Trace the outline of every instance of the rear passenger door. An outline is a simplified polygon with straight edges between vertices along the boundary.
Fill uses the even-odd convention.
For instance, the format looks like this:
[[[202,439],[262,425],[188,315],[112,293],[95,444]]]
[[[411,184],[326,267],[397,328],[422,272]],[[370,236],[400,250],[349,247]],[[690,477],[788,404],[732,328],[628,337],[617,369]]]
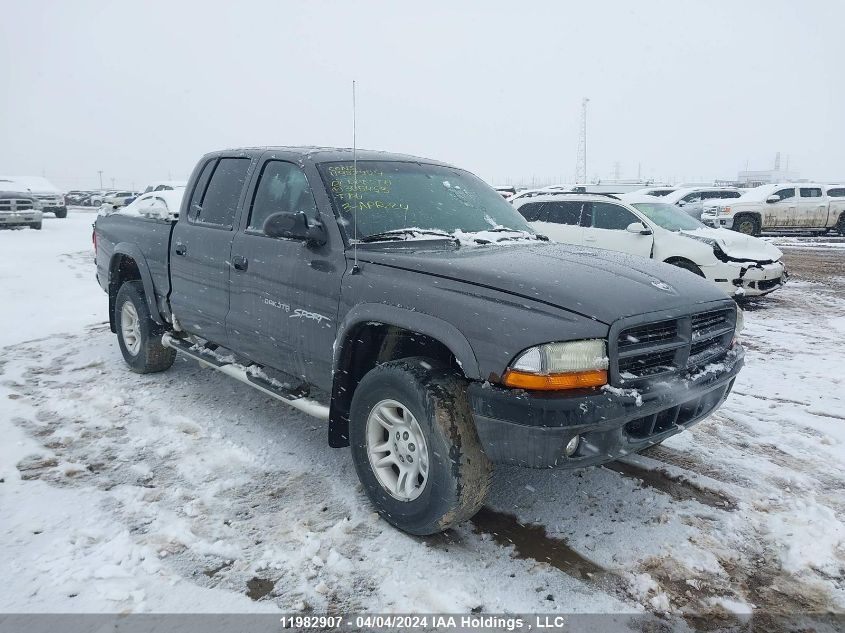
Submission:
[[[226,319],[229,307],[230,254],[239,207],[251,162],[251,158],[236,156],[224,157],[210,159],[202,168],[190,198],[187,216],[179,219],[174,228],[170,246],[171,278],[171,307],[182,328],[207,340],[227,347]]]
[[[530,203],[520,208],[520,212],[531,224],[536,231],[549,237],[552,241],[577,245],[581,245],[583,230],[579,223],[584,205],[583,201],[548,201],[546,202]]]
[[[822,191],[821,187],[798,187],[799,193],[796,212],[797,226],[812,228],[821,228],[825,226],[827,217],[827,203]]]
[[[638,223],[647,228],[640,218],[621,205],[607,202],[590,202],[585,210],[582,221],[584,225],[583,232],[583,243],[587,246],[633,254],[644,257],[650,258],[652,253],[653,239],[653,234],[647,235],[629,232],[626,228],[633,223]]]

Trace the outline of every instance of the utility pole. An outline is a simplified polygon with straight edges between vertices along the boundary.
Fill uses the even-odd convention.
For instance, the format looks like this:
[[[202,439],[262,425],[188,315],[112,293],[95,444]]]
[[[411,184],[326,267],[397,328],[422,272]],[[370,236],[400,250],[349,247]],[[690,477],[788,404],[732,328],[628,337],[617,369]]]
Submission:
[[[112,189],[116,188],[115,187],[115,178],[113,177],[111,177],[111,181]]]
[[[621,165],[620,161],[616,161],[614,164],[614,176],[616,181],[620,181],[621,171]]]
[[[586,183],[587,179],[587,105],[590,99],[586,97],[582,99],[582,110],[580,124],[580,132],[576,164],[575,183]]]
[[[99,185],[101,191],[103,188],[102,176],[103,172],[102,170],[98,170],[99,180]]]

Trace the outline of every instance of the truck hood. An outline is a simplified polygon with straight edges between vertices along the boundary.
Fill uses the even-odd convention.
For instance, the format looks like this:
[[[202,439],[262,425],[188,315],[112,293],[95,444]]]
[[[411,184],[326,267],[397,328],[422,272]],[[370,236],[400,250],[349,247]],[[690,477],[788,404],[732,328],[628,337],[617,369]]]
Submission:
[[[555,243],[534,242],[508,246],[494,245],[440,249],[412,242],[400,245],[358,250],[358,260],[458,281],[503,292],[530,300],[537,301],[609,324],[622,317],[675,308],[690,308],[696,304],[725,299],[724,293],[713,284],[676,267],[647,259],[609,251]]]
[[[717,244],[726,255],[732,258],[740,260],[769,261],[779,261],[783,254],[777,247],[761,239],[736,232],[728,229],[720,228],[716,229],[704,227],[691,231],[680,231],[681,235],[712,244]]]

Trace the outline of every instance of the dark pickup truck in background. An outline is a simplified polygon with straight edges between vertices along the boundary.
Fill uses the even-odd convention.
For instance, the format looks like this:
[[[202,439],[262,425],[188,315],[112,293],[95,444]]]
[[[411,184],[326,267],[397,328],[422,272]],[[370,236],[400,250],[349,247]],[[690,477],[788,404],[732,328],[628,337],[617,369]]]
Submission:
[[[126,363],[136,372],[163,371],[172,365],[177,350],[310,414],[327,419],[329,446],[351,446],[355,467],[371,501],[386,520],[413,534],[434,533],[472,516],[484,501],[494,463],[574,468],[603,463],[660,442],[712,413],[726,399],[743,361],[736,304],[708,281],[672,266],[610,252],[551,243],[533,232],[522,217],[493,189],[468,172],[435,161],[380,152],[314,148],[252,148],[204,155],[190,178],[178,216],[118,212],[98,217],[95,226],[97,277],[108,296],[110,320]]]

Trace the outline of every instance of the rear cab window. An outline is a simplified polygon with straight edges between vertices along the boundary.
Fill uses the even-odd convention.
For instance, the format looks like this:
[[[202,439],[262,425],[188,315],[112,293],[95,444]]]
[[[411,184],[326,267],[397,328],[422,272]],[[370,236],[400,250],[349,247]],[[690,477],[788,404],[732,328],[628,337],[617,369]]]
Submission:
[[[800,198],[811,198],[822,197],[822,192],[821,188],[817,187],[812,187],[806,188],[802,187],[800,190]]]
[[[239,200],[245,184],[251,159],[244,157],[224,157],[215,162],[211,161],[203,168],[192,196],[189,209],[188,222],[232,230]]]
[[[837,188],[832,188],[828,189],[827,194],[830,197],[845,197],[845,187],[839,187]]]

